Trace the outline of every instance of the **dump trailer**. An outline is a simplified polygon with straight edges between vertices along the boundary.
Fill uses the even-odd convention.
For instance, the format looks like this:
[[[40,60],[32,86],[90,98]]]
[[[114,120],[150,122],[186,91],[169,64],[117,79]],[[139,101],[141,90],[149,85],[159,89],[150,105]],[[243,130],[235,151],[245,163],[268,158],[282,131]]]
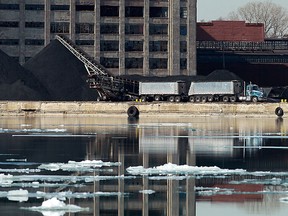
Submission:
[[[143,101],[156,101],[167,100],[171,102],[179,102],[183,100],[187,95],[186,82],[182,81],[178,81],[174,82],[140,82],[139,85],[139,92],[140,100]]]
[[[251,101],[255,102],[264,100],[264,93],[257,85],[250,83],[247,86],[244,81],[240,80],[234,80],[230,81],[211,81],[191,82],[191,84],[188,93],[188,97],[190,102],[203,102],[210,101],[208,102],[217,101],[229,102],[244,101]]]

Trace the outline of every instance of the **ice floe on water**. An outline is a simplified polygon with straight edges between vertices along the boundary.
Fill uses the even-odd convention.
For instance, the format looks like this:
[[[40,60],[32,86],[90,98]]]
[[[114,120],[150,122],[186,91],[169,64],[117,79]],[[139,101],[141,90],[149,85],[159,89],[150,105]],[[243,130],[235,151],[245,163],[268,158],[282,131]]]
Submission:
[[[111,180],[128,179],[132,179],[136,177],[132,176],[126,176],[122,175],[118,176],[103,176],[97,175],[93,176],[87,175],[82,176],[64,175],[13,175],[9,174],[5,175],[6,174],[0,174],[0,186],[6,185],[10,185],[14,182],[33,182],[40,181],[48,183],[46,182],[58,182],[56,183],[63,182],[75,183],[80,182],[91,182],[98,181]]]
[[[52,198],[45,201],[43,201],[41,206],[35,206],[28,208],[21,208],[28,210],[41,212],[44,216],[62,216],[66,213],[75,213],[83,211],[89,211],[89,208],[83,208],[79,206],[71,204],[67,204],[64,202],[60,200],[59,200],[55,197]]]
[[[263,177],[268,176],[272,178],[271,180],[268,180],[268,182],[272,182],[276,184],[279,182],[279,178],[276,177],[280,177],[288,176],[288,172],[281,172],[259,171],[249,171],[242,169],[222,169],[216,166],[198,166],[180,165],[168,163],[163,165],[147,168],[142,167],[144,166],[132,166],[127,168],[126,170],[129,174],[134,175],[150,175],[149,179],[157,180],[161,180],[169,178],[175,178],[175,180],[181,180],[186,178],[181,178],[181,176],[194,176],[198,177],[205,176],[212,176],[215,178],[219,178],[234,175],[238,175],[242,176],[247,175],[259,177]],[[231,182],[231,184],[235,184],[248,183],[249,180],[245,180],[248,182],[241,182],[242,180],[238,182],[236,181]]]
[[[148,190],[143,190],[139,191],[139,193],[148,194],[152,194],[156,192],[154,190],[150,190],[146,189]]]
[[[42,171],[39,169],[31,169],[27,168],[19,169],[13,168],[15,169],[4,169],[0,168],[0,173],[36,173]]]
[[[10,129],[0,128],[0,133],[43,133],[52,132],[59,133],[63,132],[62,133],[67,131],[67,129],[59,128],[46,129],[34,128],[28,129],[30,128],[14,129]]]
[[[68,163],[55,163],[43,164],[38,167],[39,169],[43,169],[51,171],[56,171],[60,170],[67,171],[91,171],[89,168],[99,168],[104,167],[119,166],[122,164],[119,162],[104,162],[101,160],[86,160],[84,161],[79,162],[73,161],[68,161]]]
[[[185,165],[178,165],[170,163],[169,163],[162,165],[151,168],[145,168],[142,166],[129,167],[125,170],[129,173],[133,175],[168,175],[179,174],[186,175],[184,174],[195,175],[223,175],[242,174],[246,172],[246,171],[242,169],[222,169],[216,166],[207,167],[205,166],[202,167]]]
[[[125,196],[126,194],[127,193],[117,192],[104,192],[100,191],[94,192],[73,192],[69,190],[68,191],[54,192],[44,192],[42,191],[30,192],[27,190],[21,188],[17,190],[3,191],[0,192],[0,198],[6,198],[11,201],[16,201],[21,202],[28,201],[29,198],[35,198],[39,199],[43,198],[46,199],[50,199],[54,197],[60,200],[66,201],[64,200],[68,199],[82,199],[98,197],[110,197],[114,196],[116,197]]]
[[[28,197],[29,192],[26,190],[21,189],[17,190],[14,190],[8,191],[7,196],[8,200],[13,201],[23,202],[28,201],[29,198]]]

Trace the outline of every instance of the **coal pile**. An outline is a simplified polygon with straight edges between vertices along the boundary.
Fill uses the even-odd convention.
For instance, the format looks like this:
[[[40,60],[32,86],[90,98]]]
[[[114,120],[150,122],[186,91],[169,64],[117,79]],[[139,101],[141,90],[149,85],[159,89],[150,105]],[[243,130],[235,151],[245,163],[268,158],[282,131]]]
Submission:
[[[32,73],[24,69],[17,61],[10,57],[2,51],[0,49],[0,100],[45,100],[48,96],[48,95],[45,89]]]
[[[62,101],[84,101],[97,100],[97,94],[96,90],[90,89],[86,81],[88,75],[83,63],[80,61],[68,50],[58,41],[54,40],[42,50],[34,57],[24,64],[24,68],[30,71],[42,84],[49,94],[49,100]]]
[[[229,71],[230,70],[214,70],[214,71],[207,75],[205,79],[205,80],[210,81],[225,81],[238,80],[242,80],[239,76],[234,73]]]

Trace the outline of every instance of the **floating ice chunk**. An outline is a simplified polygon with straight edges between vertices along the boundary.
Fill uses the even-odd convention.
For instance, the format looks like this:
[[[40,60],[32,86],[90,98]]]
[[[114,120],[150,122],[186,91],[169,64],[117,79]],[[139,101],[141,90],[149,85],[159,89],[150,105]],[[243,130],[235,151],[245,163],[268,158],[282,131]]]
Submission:
[[[287,203],[288,205],[288,197],[284,197],[279,199],[281,201],[279,202]]]
[[[39,169],[43,169],[51,171],[63,170],[64,171],[75,171],[79,170],[80,171],[84,169],[82,168],[100,168],[104,166],[109,166],[107,167],[114,166],[119,166],[122,164],[119,162],[104,162],[101,160],[87,160],[79,162],[72,161],[68,161],[68,163],[57,163],[43,164],[38,167]],[[87,169],[83,171],[89,171]]]
[[[19,169],[13,168],[15,169],[1,169],[0,167],[0,172],[3,173],[32,173],[39,172],[42,170],[38,169],[28,169],[30,168]]]
[[[37,207],[26,208],[24,208],[29,210],[41,212],[44,216],[48,215],[51,216],[61,216],[65,214],[66,212],[70,213],[74,213],[84,211],[89,211],[89,208],[84,208],[74,205],[70,204],[66,204],[62,201],[59,200],[55,197],[52,198],[48,200],[44,201],[43,201],[42,205]]]
[[[14,190],[8,191],[8,192],[7,196],[8,200],[12,201],[16,201],[21,202],[28,201],[28,194],[29,194],[27,190],[20,189],[18,190]]]
[[[238,174],[242,174],[246,172],[245,170],[241,169],[229,170],[231,169],[222,169],[218,167],[214,166],[210,167],[201,167],[185,165],[178,165],[170,163],[151,168],[145,168],[142,166],[129,167],[125,170],[129,173],[133,175],[160,175],[179,174],[183,174],[204,175],[225,175]]]
[[[152,194],[156,192],[153,190],[142,190],[138,192],[140,193],[147,194]]]
[[[12,181],[13,176],[9,174],[5,175],[6,174],[0,174],[0,185],[9,185],[13,183],[13,179]]]

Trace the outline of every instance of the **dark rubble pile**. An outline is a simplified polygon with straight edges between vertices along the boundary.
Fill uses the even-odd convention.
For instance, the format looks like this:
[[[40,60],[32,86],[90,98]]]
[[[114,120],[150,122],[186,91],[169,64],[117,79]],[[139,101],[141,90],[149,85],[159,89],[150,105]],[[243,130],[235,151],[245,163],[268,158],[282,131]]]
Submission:
[[[87,72],[82,62],[80,61],[68,50],[59,42],[56,40],[54,40],[34,57],[27,62],[24,66],[27,70],[31,71],[36,78],[40,81],[45,88],[49,94],[50,100],[63,101],[63,100],[70,101],[82,101],[97,100],[97,95],[96,90],[90,89],[86,81],[87,79]]]
[[[10,57],[2,51],[0,49],[0,100],[40,100],[47,99],[48,95],[45,89],[32,73],[24,69],[17,61]]]

